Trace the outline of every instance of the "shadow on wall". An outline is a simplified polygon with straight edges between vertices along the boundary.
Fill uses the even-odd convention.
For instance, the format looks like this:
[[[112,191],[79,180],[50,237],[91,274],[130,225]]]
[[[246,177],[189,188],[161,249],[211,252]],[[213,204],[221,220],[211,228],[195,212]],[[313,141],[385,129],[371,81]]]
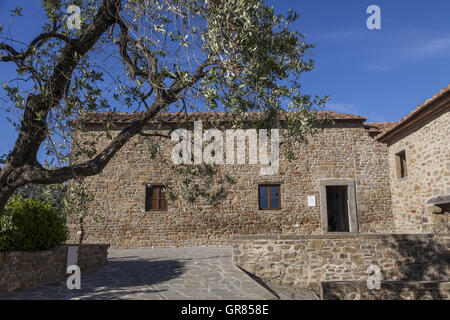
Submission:
[[[386,266],[387,272],[383,271],[382,260],[380,266],[382,274],[382,281],[379,289],[368,289],[367,281],[326,281],[321,283],[321,297],[326,300],[393,300],[406,299],[423,300],[427,299],[441,300],[450,298],[450,255],[449,247],[450,238],[438,236],[417,239],[406,238],[402,235],[396,236],[381,243],[386,250],[385,254],[393,252],[396,256],[394,268]]]
[[[435,236],[431,238],[422,239],[403,239],[394,237],[394,244],[399,255],[398,263],[398,279],[394,280],[425,281],[437,280],[450,281],[450,236]],[[416,293],[415,299],[425,298],[430,296],[434,299],[442,299],[443,297],[440,292],[432,287],[428,288],[425,286]],[[402,291],[397,293],[401,295]],[[404,290],[408,290],[405,286]]]
[[[368,289],[366,281],[344,281],[340,282],[321,282],[321,298],[324,300],[448,300],[450,297],[450,282],[438,281],[423,282],[419,281],[382,281],[380,289]]]

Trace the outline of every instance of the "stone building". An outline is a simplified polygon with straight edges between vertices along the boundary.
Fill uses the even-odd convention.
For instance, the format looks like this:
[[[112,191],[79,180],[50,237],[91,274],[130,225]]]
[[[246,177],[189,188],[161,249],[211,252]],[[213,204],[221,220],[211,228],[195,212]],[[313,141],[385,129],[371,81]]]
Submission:
[[[278,173],[273,175],[260,175],[261,164],[226,164],[218,166],[220,171],[234,179],[235,183],[226,186],[227,197],[215,207],[201,200],[192,204],[180,198],[169,202],[160,186],[170,186],[177,177],[173,176],[171,154],[174,144],[166,138],[136,136],[122,148],[100,174],[86,179],[94,199],[89,205],[89,214],[84,220],[84,242],[110,243],[114,247],[144,247],[198,245],[231,243],[233,234],[318,234],[341,231],[355,233],[393,232],[395,228],[391,204],[387,145],[376,140],[372,127],[366,125],[364,117],[332,112],[327,112],[334,120],[334,124],[311,137],[307,144],[297,142],[295,150],[297,159],[291,162],[280,157]],[[112,137],[134,118],[130,114],[95,114],[85,121],[86,132],[76,139],[81,142],[90,139],[96,141],[99,147],[104,147],[110,140],[106,137],[104,124],[107,116],[112,116],[115,126],[111,133]],[[157,133],[166,134],[181,122],[172,114],[164,114],[162,126],[157,128]],[[191,126],[194,120],[208,121],[208,117],[221,118],[223,114],[189,114],[183,125]],[[148,151],[157,139],[160,150],[153,160]],[[145,132],[151,132],[156,128],[149,126]],[[74,221],[71,230],[76,230]]]
[[[86,179],[88,190],[93,196],[81,225],[78,217],[69,217],[70,242],[78,242],[81,235],[84,243],[108,243],[113,247],[153,247],[234,244],[233,256],[236,264],[264,280],[309,288],[324,298],[365,299],[379,298],[450,299],[449,209],[450,187],[450,86],[441,91],[398,122],[366,123],[364,117],[328,111],[321,112],[334,119],[334,123],[311,137],[307,144],[296,142],[294,146],[296,159],[292,161],[280,157],[277,171],[270,175],[261,175],[261,164],[249,160],[250,148],[240,164],[220,164],[216,169],[220,176],[235,182],[224,185],[226,198],[213,205],[204,198],[192,203],[181,197],[169,197],[170,186],[184,183],[174,169],[193,165],[173,164],[174,142],[162,137],[181,127],[195,134],[195,122],[227,124],[227,114],[216,113],[162,114],[158,122],[151,123],[121,149],[100,174]],[[73,138],[72,155],[76,155],[79,148],[93,141],[100,151],[124,127],[133,121],[135,115],[123,113],[98,113],[82,119],[86,130]],[[382,290],[373,291],[366,286],[367,270],[377,270],[382,281]],[[212,194],[219,189],[218,178],[207,184],[197,176],[193,186],[207,186],[206,193]],[[239,146],[236,141],[223,132],[214,138],[231,143],[235,152]],[[249,114],[249,128],[257,115]],[[110,130],[105,130],[108,119],[114,124]]]
[[[232,235],[317,235],[340,232],[355,234],[380,233],[427,233],[433,231],[433,221],[439,222],[439,229],[445,228],[448,214],[435,215],[444,210],[434,205],[427,209],[426,201],[430,201],[442,206],[450,194],[449,113],[450,91],[447,87],[398,123],[365,123],[365,117],[327,111],[321,112],[334,119],[334,124],[312,136],[307,143],[296,143],[294,162],[280,158],[278,173],[271,175],[260,175],[261,164],[249,164],[247,153],[245,164],[225,164],[217,166],[220,173],[231,177],[236,183],[226,185],[226,198],[215,206],[202,200],[191,203],[182,198],[170,199],[164,190],[181,177],[175,175],[171,155],[174,145],[168,138],[143,136],[153,132],[164,135],[181,126],[192,130],[194,121],[209,123],[227,121],[224,113],[163,114],[157,123],[149,124],[142,135],[137,135],[122,148],[100,174],[86,179],[93,199],[89,204],[88,214],[83,221],[83,242],[109,243],[113,247],[146,247],[221,244],[232,243]],[[94,141],[100,151],[110,140],[106,131],[106,123],[109,118],[114,125],[109,134],[112,138],[125,126],[133,121],[135,115],[123,113],[89,114],[83,121],[86,130],[73,139],[72,154],[86,141]],[[80,234],[79,222],[74,217],[69,223],[72,241],[78,241]],[[151,153],[156,142],[158,146],[157,155]]]
[[[392,203],[392,209],[397,233],[414,233],[449,232],[448,216],[450,196],[450,86],[437,94],[402,119],[392,128],[383,133],[377,140],[388,145],[388,156]]]

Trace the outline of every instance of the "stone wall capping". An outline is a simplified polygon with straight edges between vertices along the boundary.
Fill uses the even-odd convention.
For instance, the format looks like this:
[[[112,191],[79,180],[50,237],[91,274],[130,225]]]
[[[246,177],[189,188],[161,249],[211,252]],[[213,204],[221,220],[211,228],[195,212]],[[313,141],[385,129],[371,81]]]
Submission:
[[[67,243],[62,245],[63,246],[71,246],[88,247],[102,247],[100,248],[108,247],[109,249],[110,245],[109,243],[98,243],[100,244],[94,243]]]
[[[83,243],[82,244],[76,243],[67,243],[61,245],[57,247],[46,250],[26,251],[18,251],[4,252],[0,252],[0,255],[9,255],[13,256],[18,255],[25,255],[23,254],[32,255],[36,254],[39,255],[45,255],[50,254],[53,252],[69,246],[77,246],[80,248],[84,247],[85,248],[109,248],[110,246],[109,244],[105,244]]]
[[[427,205],[434,205],[438,206],[448,204],[450,204],[450,194],[446,194],[448,195],[443,195],[435,197],[433,197],[427,200]]]
[[[325,239],[398,239],[406,239],[414,240],[426,238],[432,238],[436,235],[431,233],[427,234],[404,234],[382,233],[364,233],[366,234],[358,233],[360,234],[352,233],[329,233],[317,235],[315,234],[305,235],[262,235],[264,234],[256,235],[233,235],[233,241],[260,240],[302,240]]]

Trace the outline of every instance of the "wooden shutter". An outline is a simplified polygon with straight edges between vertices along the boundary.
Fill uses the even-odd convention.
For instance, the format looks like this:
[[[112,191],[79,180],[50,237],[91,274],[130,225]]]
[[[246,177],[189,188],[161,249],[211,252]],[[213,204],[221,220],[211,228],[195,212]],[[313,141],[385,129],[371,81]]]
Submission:
[[[146,186],[145,210],[148,211],[152,210],[153,211],[163,211],[167,210],[167,202],[166,195],[164,190],[164,186],[156,185]]]
[[[152,190],[151,186],[148,186],[147,184],[145,191],[145,211],[147,211],[151,210],[151,194]]]
[[[280,185],[278,184],[265,184],[263,185],[259,185],[259,209],[262,210],[277,210],[281,208],[281,196],[280,191],[281,193]],[[261,200],[264,198],[268,199],[267,200],[267,208],[265,208],[261,207]]]

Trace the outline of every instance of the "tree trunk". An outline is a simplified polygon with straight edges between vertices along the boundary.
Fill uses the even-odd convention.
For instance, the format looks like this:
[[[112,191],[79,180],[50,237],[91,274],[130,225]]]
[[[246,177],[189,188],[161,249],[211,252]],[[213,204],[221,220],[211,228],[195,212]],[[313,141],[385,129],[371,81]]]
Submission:
[[[163,90],[151,107],[142,113],[142,118],[135,121],[121,131],[102,152],[92,159],[83,163],[52,169],[43,168],[37,160],[38,150],[48,134],[46,118],[50,110],[60,102],[67,84],[78,62],[92,47],[109,27],[120,21],[119,13],[121,9],[122,0],[103,0],[102,4],[86,31],[78,39],[70,40],[62,50],[61,58],[55,67],[54,72],[44,86],[49,93],[47,98],[43,98],[37,94],[29,94],[20,128],[19,135],[12,151],[8,156],[5,165],[0,172],[0,217],[3,212],[9,197],[20,187],[29,183],[44,184],[52,184],[64,182],[74,178],[90,176],[99,174],[121,147],[142,130],[146,124],[160,112],[162,108],[176,101],[180,92],[196,83],[200,78],[204,77],[206,73],[203,69],[212,64],[208,59],[198,67],[197,71],[187,83],[181,78],[176,78],[169,88]]]
[[[0,172],[0,217],[3,212],[8,199],[19,187],[29,183],[38,183],[49,184],[67,181],[73,177],[67,174],[58,178],[49,176],[53,172],[43,168],[37,160],[37,153],[42,143],[47,136],[47,115],[52,108],[60,102],[67,84],[78,62],[93,46],[107,29],[117,21],[121,7],[122,0],[103,0],[102,4],[84,33],[77,39],[69,41],[62,50],[61,58],[55,67],[52,75],[46,82],[44,87],[48,92],[48,97],[44,99],[37,94],[30,94],[27,99],[18,137],[13,148]]]
[[[10,164],[6,164],[0,171],[0,216],[1,216],[8,200],[21,185],[24,185],[23,181],[21,177],[21,170],[17,168],[12,167]]]
[[[21,144],[16,143],[15,150],[9,155],[5,165],[0,172],[0,217],[3,212],[6,204],[10,196],[20,187],[29,183],[46,184],[62,183],[74,178],[91,176],[100,173],[103,169],[122,146],[126,143],[135,135],[140,132],[145,125],[169,102],[173,102],[173,100],[165,101],[161,99],[153,104],[145,113],[143,118],[135,121],[119,133],[104,150],[91,160],[78,164],[71,165],[52,170],[45,169],[27,153],[26,143]],[[28,124],[22,122],[23,126]]]
[[[0,216],[2,215],[5,207],[11,195],[13,195],[13,194],[15,190],[12,188],[8,186],[2,186],[2,187],[0,190]]]

